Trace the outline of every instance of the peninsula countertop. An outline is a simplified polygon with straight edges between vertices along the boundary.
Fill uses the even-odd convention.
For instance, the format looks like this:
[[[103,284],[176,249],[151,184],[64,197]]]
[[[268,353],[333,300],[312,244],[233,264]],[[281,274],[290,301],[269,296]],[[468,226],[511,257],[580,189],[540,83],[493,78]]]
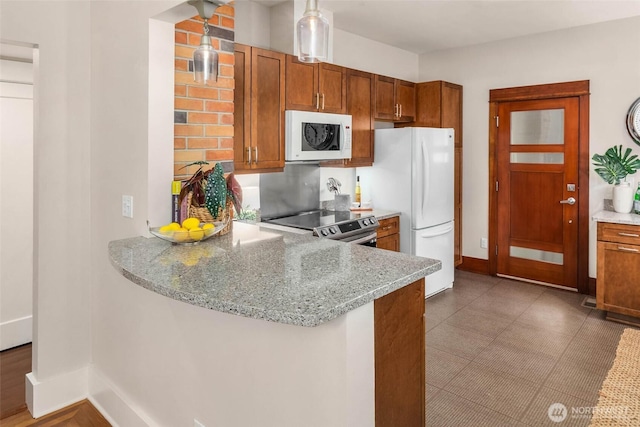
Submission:
[[[137,237],[110,242],[108,250],[112,265],[127,279],[153,292],[197,306],[252,318],[300,326],[317,326],[414,282],[441,269],[441,261],[384,250],[266,228],[257,225],[235,222],[231,232],[223,236],[217,236],[194,245],[175,245],[157,238]]]

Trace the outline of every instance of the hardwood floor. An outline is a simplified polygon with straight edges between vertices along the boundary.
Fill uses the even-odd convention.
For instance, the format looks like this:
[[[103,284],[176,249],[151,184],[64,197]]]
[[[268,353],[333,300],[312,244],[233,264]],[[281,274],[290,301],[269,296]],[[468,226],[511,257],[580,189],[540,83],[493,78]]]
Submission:
[[[25,375],[31,371],[32,345],[29,344],[0,352],[0,427],[25,427],[29,426],[50,427],[58,426],[81,427],[106,427],[111,426],[88,400],[84,400],[38,419],[33,419],[27,409],[25,401]]]
[[[32,346],[31,343],[0,352],[0,419],[8,417],[26,409],[25,396],[25,375],[31,371]]]

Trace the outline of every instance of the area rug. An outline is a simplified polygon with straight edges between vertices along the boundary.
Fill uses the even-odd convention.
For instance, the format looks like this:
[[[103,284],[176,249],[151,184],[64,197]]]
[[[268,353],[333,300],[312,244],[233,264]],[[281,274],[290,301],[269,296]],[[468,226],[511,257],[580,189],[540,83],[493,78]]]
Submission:
[[[597,405],[593,409],[590,427],[623,427],[640,426],[640,330],[626,328],[623,333],[619,342],[614,362],[601,388]]]

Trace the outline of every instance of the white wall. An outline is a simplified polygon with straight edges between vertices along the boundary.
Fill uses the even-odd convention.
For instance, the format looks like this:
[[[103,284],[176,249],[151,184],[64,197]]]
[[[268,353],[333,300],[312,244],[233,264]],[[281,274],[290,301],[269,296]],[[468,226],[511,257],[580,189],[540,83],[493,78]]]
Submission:
[[[603,152],[612,145],[622,144],[640,154],[640,147],[634,145],[626,131],[625,120],[628,107],[640,94],[640,56],[635,54],[640,37],[640,17],[626,19],[465,48],[442,51],[421,56],[419,81],[428,81],[441,79],[464,85],[463,116],[464,147],[463,156],[463,256],[488,259],[487,249],[480,249],[480,239],[488,235],[488,103],[490,89],[590,79],[590,155]],[[592,171],[590,175],[590,215],[603,208],[602,198],[611,198],[611,188]],[[595,249],[596,227],[592,221],[590,229],[590,260],[589,276],[596,277],[596,253]]]
[[[33,63],[0,60],[0,351],[30,342],[32,338],[33,243]],[[25,54],[31,55],[32,49],[25,48]]]
[[[419,55],[401,49],[359,36],[340,29],[334,29],[334,63],[343,66],[373,73],[415,82],[422,81],[418,79]]]
[[[91,223],[89,181],[89,155],[90,65],[89,38],[80,36],[89,33],[89,2],[57,2],[1,1],[0,6],[0,39],[35,44],[40,48],[34,60],[35,72],[34,201],[34,344],[33,371],[36,378],[43,382],[85,367],[89,360],[89,339],[90,239],[91,231],[100,225]],[[75,390],[79,395],[83,390]]]

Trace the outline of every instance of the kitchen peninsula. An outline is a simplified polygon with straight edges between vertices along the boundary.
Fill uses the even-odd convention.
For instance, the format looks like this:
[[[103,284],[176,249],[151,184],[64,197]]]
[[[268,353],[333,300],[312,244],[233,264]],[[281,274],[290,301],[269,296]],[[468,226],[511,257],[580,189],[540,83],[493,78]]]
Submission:
[[[302,235],[236,222],[231,232],[193,246],[179,246],[154,238],[139,237],[111,242],[108,247],[111,262],[127,279],[149,290],[195,306],[193,310],[209,309],[209,334],[201,340],[216,340],[209,358],[211,366],[202,367],[212,390],[208,400],[215,406],[216,418],[207,425],[347,426],[424,425],[424,277],[440,269],[440,261]]]

